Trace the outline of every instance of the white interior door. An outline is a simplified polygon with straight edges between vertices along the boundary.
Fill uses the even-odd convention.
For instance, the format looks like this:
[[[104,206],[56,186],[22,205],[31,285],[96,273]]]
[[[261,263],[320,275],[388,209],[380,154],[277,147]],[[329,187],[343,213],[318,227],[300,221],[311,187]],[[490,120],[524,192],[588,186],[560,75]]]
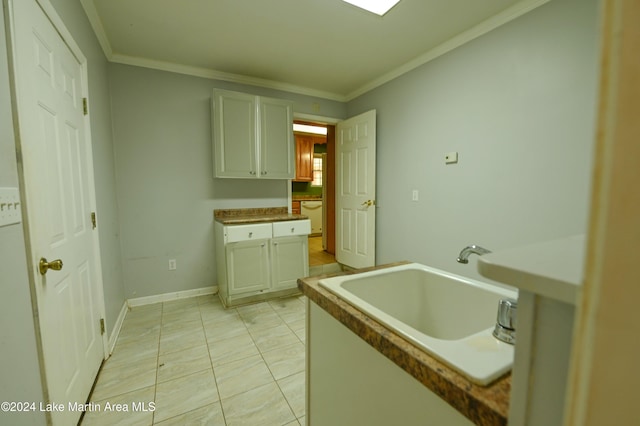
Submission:
[[[336,135],[336,258],[338,262],[355,268],[375,266],[375,224],[376,134],[376,111],[372,110],[337,124]]]
[[[29,233],[29,245],[35,287],[44,365],[49,402],[65,404],[65,411],[51,413],[53,424],[76,424],[81,413],[67,409],[67,402],[85,403],[104,356],[105,345],[100,328],[100,318],[104,310],[97,239],[97,232],[93,230],[91,215],[95,201],[90,140],[88,134],[88,121],[83,112],[83,94],[86,90],[86,71],[47,16],[34,0],[14,0],[9,2],[15,89]],[[62,260],[62,269],[41,274],[38,265],[41,258]]]

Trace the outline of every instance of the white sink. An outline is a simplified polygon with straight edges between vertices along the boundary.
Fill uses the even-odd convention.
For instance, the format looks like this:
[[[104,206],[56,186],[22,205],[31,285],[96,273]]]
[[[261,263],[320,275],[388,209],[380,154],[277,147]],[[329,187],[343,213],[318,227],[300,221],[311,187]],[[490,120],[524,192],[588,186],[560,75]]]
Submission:
[[[513,346],[497,340],[492,335],[499,300],[503,298],[517,298],[517,292],[478,281],[473,280],[420,264],[413,263],[362,273],[319,280],[320,285],[363,312],[369,315],[462,374],[475,383],[485,386],[509,371],[513,363]]]

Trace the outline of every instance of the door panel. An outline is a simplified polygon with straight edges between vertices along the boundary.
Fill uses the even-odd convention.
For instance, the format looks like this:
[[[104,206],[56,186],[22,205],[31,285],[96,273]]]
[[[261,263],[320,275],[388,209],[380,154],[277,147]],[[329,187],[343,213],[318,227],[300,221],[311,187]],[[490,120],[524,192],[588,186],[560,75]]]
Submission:
[[[214,172],[216,177],[236,177],[249,178],[256,177],[257,162],[255,145],[257,140],[256,129],[256,96],[246,94],[221,90],[213,90],[214,102],[213,107],[214,121],[212,130],[214,137],[215,150],[214,154],[215,168]]]
[[[376,112],[373,110],[337,124],[336,136],[337,179],[336,210],[336,230],[337,238],[336,257],[338,262],[355,268],[371,266],[375,265],[375,208]]]
[[[280,179],[295,179],[294,141],[292,124],[293,120],[293,107],[291,102],[272,98],[260,97],[260,176],[265,178]]]
[[[232,243],[226,245],[227,268],[228,274],[229,295],[234,296],[239,294],[255,292],[265,290],[269,288],[269,250],[267,244],[269,240],[264,239],[256,241],[244,241]]]
[[[301,236],[273,238],[272,243],[272,253],[273,277],[272,281],[273,285],[273,289],[280,289],[297,288],[297,279],[308,275],[308,238],[306,234]]]

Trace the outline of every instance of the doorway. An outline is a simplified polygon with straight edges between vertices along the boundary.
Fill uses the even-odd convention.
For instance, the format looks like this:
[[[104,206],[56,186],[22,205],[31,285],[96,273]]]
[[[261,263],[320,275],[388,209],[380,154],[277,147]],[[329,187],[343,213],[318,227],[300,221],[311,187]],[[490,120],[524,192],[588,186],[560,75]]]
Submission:
[[[310,274],[327,272],[328,265],[337,265],[335,258],[335,167],[334,163],[335,155],[335,126],[326,123],[304,120],[294,120],[294,136],[296,140],[296,178],[291,182],[292,212],[307,215],[312,221],[312,232],[309,238],[309,258]]]

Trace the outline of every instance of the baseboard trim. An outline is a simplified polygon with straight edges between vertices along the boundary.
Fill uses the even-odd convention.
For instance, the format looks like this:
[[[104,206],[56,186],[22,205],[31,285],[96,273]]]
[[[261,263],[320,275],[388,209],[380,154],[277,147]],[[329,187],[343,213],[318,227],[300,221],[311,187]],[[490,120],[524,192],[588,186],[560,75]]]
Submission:
[[[118,316],[115,324],[109,335],[108,346],[108,353],[110,357],[115,347],[117,340],[125,319],[126,315],[128,311],[128,305],[127,301],[124,301],[122,307]]]
[[[216,294],[218,291],[218,286],[211,286],[197,289],[175,292],[129,299],[128,298],[127,303],[129,308],[158,303],[175,300],[211,294]]]

